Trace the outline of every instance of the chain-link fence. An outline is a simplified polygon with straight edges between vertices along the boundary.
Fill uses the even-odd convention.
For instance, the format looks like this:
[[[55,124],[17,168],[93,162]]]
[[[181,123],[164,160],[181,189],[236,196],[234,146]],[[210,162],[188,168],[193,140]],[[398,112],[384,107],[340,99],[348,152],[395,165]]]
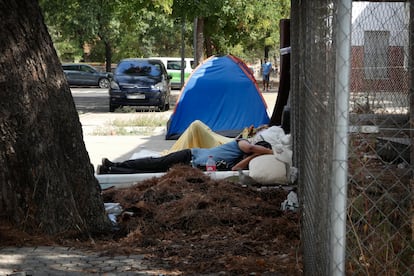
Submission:
[[[403,2],[370,2],[338,0],[291,1],[291,83],[292,135],[294,139],[294,161],[299,170],[298,183],[302,206],[302,232],[304,275],[414,275],[413,257],[414,252],[413,181],[412,125],[413,103],[414,8],[409,1]]]

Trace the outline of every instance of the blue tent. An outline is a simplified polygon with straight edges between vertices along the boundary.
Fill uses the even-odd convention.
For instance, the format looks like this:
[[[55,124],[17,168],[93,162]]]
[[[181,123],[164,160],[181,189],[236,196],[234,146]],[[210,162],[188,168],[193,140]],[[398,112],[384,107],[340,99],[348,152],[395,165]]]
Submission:
[[[252,125],[255,127],[269,123],[269,117],[266,110],[267,106],[259,90],[257,83],[250,70],[244,62],[235,56],[229,55],[224,56],[214,56],[209,58],[195,69],[182,89],[174,110],[167,124],[167,130],[166,139],[171,140],[178,139],[180,136],[193,121],[200,120],[215,132],[228,137],[236,137],[244,128]]]

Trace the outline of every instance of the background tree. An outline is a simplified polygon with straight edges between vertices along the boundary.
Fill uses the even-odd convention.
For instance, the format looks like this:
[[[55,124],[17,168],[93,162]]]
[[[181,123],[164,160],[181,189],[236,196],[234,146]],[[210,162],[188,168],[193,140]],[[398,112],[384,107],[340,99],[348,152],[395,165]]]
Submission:
[[[81,124],[58,58],[40,12],[37,0],[0,0],[1,31],[0,58],[0,83],[2,98],[0,105],[0,165],[2,169],[0,173],[0,212],[2,219],[29,232],[40,232],[60,235],[99,232],[104,232],[110,229],[110,222],[106,215],[92,166],[83,141]]]
[[[114,60],[119,60],[126,57],[170,56],[180,56],[181,32],[181,21],[175,19],[167,13],[145,8],[140,10],[128,9],[123,5],[120,12],[122,25],[118,41],[114,48]],[[187,23],[185,36],[187,45],[192,43],[192,31],[191,24]],[[192,56],[192,52],[191,47],[186,47],[187,51],[185,56]]]
[[[195,33],[194,58],[196,65],[200,63],[204,58],[204,51],[205,41],[204,37],[205,23],[205,18],[214,15],[217,11],[221,10],[226,0],[196,0],[192,1],[180,0],[174,0],[172,7],[172,14],[175,18],[179,18],[187,23],[189,21],[194,23],[193,29]]]
[[[246,1],[228,0],[223,7],[214,14],[205,20],[205,35],[207,43],[206,50],[209,55],[222,52],[230,52],[248,61],[253,62],[255,58],[268,56],[271,50],[273,58],[278,54],[279,36],[279,21],[283,18],[289,18],[290,4],[290,0],[266,1],[261,0],[253,1]]]
[[[84,50],[85,45],[94,45],[103,46],[104,52],[104,58],[106,65],[106,71],[111,71],[112,56],[114,44],[118,42],[123,29],[136,24],[127,16],[143,9],[149,9],[160,10],[165,13],[171,13],[172,0],[155,0],[151,1],[131,0],[90,0],[86,1],[80,0],[40,0],[41,7],[49,27],[53,30],[59,31],[52,33],[58,35],[57,40],[60,41],[62,37],[67,41],[78,41],[79,50],[82,54],[81,60],[87,60]]]
[[[185,21],[185,44],[186,56],[194,56],[200,60],[205,56],[224,53],[232,53],[250,62],[255,62],[266,55],[274,58],[278,55],[279,37],[279,23],[280,19],[289,17],[290,5],[290,0],[259,0],[255,1],[243,0],[160,0],[156,1],[122,0],[90,0],[86,1],[76,0],[41,0],[43,10],[56,47],[62,59],[72,56],[74,46],[82,50],[84,45],[88,45],[91,50],[87,56],[79,54],[74,58],[101,62],[109,58],[108,53],[112,54],[111,61],[117,62],[120,58],[131,57],[164,56],[179,56],[181,43],[181,22]],[[193,42],[195,28],[197,42]]]
[[[196,45],[204,45],[195,51],[205,51],[206,56],[217,54],[232,52],[245,59],[251,59],[252,56],[264,56],[268,57],[270,50],[274,50],[273,55],[275,57],[279,38],[279,23],[280,19],[289,17],[290,5],[290,0],[259,0],[255,1],[239,0],[231,0],[215,1],[203,0],[191,1],[175,0],[173,6],[173,15],[184,17],[190,19],[197,18],[194,28],[197,29],[197,41]],[[197,56],[203,56],[200,52]]]
[[[61,54],[63,58],[72,59],[85,59],[84,47],[86,42],[96,38],[94,31],[95,22],[90,22],[93,18],[93,13],[97,5],[94,1],[84,1],[62,0],[56,1],[40,0],[39,2],[50,31],[58,48],[62,50]]]

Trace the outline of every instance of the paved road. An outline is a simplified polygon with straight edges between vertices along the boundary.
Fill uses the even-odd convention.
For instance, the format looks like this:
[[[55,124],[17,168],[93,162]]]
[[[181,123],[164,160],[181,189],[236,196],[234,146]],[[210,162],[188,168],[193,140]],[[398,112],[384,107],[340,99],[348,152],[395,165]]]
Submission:
[[[109,104],[108,89],[94,88],[71,88],[72,94],[77,109],[80,114],[91,112],[96,113],[102,113],[109,112]]]
[[[99,88],[72,88],[71,90],[74,101],[79,114],[92,113],[106,113],[110,116],[115,113],[109,113],[109,101],[108,90]],[[263,96],[268,106],[269,117],[271,115],[276,100],[277,92],[275,87],[268,92],[262,93]],[[171,105],[171,109],[173,109],[178,98],[180,91],[178,90],[172,90],[170,100]]]
[[[87,113],[109,113],[109,100],[108,89],[98,88],[84,88],[72,87],[71,89],[73,98],[77,109],[80,114]],[[177,98],[179,94],[179,90],[172,90],[170,100],[172,109],[173,108]]]

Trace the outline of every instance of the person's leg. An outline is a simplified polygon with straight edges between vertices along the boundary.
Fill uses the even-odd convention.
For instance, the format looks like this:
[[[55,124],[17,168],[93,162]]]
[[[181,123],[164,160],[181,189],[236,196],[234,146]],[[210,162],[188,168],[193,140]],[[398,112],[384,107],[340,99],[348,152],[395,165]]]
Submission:
[[[267,74],[266,77],[266,89],[268,92],[269,89],[270,75],[271,74]]]
[[[266,75],[263,75],[263,79],[262,77],[263,81],[263,91],[265,91],[266,87]]]
[[[214,132],[205,124],[201,120],[196,120],[191,123],[176,142],[171,147],[168,152],[172,152],[177,151],[184,149],[197,148],[210,148],[215,147],[228,142],[230,140],[228,137],[222,136]]]
[[[143,173],[160,172],[164,172],[168,170],[172,166],[176,164],[190,164],[192,157],[191,150],[189,149],[179,151],[175,152],[159,157],[151,157],[129,160],[122,162],[116,162],[108,168],[108,173]]]

